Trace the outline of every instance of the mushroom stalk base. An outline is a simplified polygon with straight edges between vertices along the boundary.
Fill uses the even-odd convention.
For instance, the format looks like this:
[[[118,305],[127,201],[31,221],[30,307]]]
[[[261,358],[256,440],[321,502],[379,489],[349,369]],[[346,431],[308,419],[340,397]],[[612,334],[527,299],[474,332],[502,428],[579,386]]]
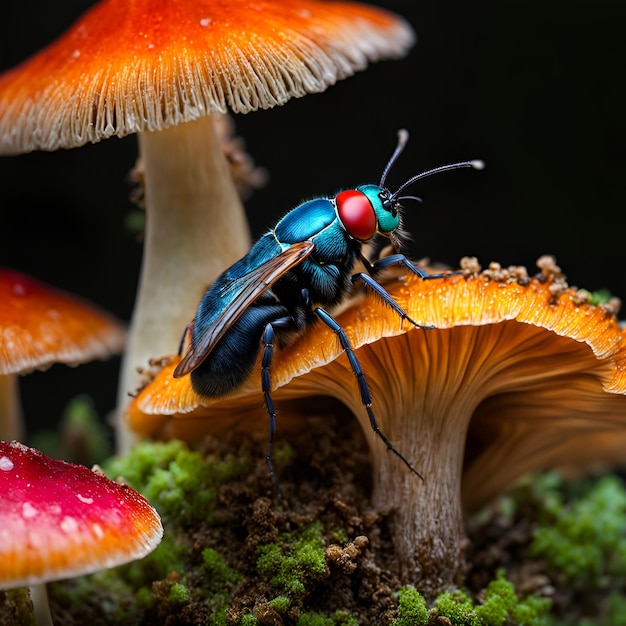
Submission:
[[[444,432],[440,421],[427,419],[422,415],[419,420],[409,421],[414,432],[403,432],[407,428],[396,428],[385,419],[381,419],[383,431],[397,449],[422,475],[423,479],[411,472],[393,452],[387,450],[378,437],[366,432],[373,452],[374,478],[373,505],[389,514],[388,521],[395,548],[399,573],[404,582],[414,585],[426,597],[432,600],[438,592],[462,583],[466,541],[460,499],[460,491],[465,433]]]
[[[147,366],[150,359],[177,352],[186,326],[193,319],[198,304],[205,290],[224,269],[246,253],[250,245],[249,230],[245,214],[214,127],[212,118],[205,117],[198,120],[157,132],[146,132],[139,135],[140,156],[143,161],[145,181],[146,225],[143,259],[137,298],[132,316],[127,348],[122,367],[118,400],[118,410],[121,416],[128,403],[128,394],[135,392],[142,382],[137,369]],[[129,450],[135,439],[123,422],[118,431],[118,451],[123,453]]]

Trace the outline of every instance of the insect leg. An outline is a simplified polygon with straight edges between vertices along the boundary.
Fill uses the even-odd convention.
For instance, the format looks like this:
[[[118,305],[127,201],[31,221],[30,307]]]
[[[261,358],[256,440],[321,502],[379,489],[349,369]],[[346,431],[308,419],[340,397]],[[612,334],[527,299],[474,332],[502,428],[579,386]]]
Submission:
[[[373,278],[367,274],[360,272],[352,275],[352,282],[353,284],[360,280],[369,288],[373,290],[378,296],[400,316],[402,320],[406,320],[418,328],[425,329],[433,329],[437,327],[430,325],[423,325],[414,321],[408,314],[393,298],[384,288],[384,287]]]
[[[194,320],[193,320],[187,324],[183,333],[179,345],[178,351],[178,355],[183,355],[190,342],[194,326]]]
[[[282,493],[275,475],[272,460],[273,444],[276,431],[276,410],[271,395],[271,383],[270,370],[273,357],[273,352],[275,337],[275,328],[285,327],[293,325],[293,319],[289,317],[280,318],[269,323],[265,326],[262,338],[263,349],[262,358],[261,384],[269,419],[269,431],[268,446],[266,454],[266,459],[271,479],[277,492],[279,498],[282,498]]]
[[[397,264],[402,265],[420,277],[425,280],[438,279],[459,273],[460,272],[446,272],[434,274],[430,274],[424,270],[416,266],[402,254],[394,254],[376,260],[370,264],[372,268],[367,268],[371,273],[375,273],[380,270]]]
[[[314,311],[321,321],[333,331],[337,336],[341,346],[347,356],[354,374],[356,376],[361,400],[367,412],[371,426],[376,435],[381,439],[389,451],[393,452],[407,467],[411,471],[423,480],[421,475],[393,445],[382,432],[378,426],[372,407],[371,397],[364,373],[345,331],[336,321],[333,317],[322,308],[318,307]]]

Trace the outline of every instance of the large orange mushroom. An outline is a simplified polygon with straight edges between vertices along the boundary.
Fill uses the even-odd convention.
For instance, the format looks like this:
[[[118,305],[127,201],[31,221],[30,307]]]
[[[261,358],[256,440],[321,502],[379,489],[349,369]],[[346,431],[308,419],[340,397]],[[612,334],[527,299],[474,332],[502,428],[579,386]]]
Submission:
[[[494,264],[480,274],[475,263],[465,260],[464,273],[429,281],[400,272],[391,272],[386,284],[389,293],[419,323],[436,325],[436,329],[422,330],[403,322],[375,294],[356,295],[335,319],[346,329],[367,378],[379,427],[395,447],[423,475],[422,481],[388,451],[372,429],[358,393],[351,367],[334,334],[320,324],[275,355],[271,375],[280,424],[291,417],[293,399],[332,396],[347,406],[360,422],[371,449],[374,482],[373,503],[388,513],[399,573],[429,596],[456,581],[463,567],[464,511],[473,511],[504,490],[525,472],[575,463],[581,468],[596,462],[613,463],[622,461],[626,435],[626,338],[615,317],[617,303],[595,306],[588,302],[586,293],[569,287],[551,259],[542,258],[540,276],[529,278],[524,268],[504,269]],[[190,441],[216,429],[267,425],[260,401],[260,375],[253,375],[234,397],[216,400],[199,397],[186,379],[172,379],[172,371],[179,359],[173,356],[129,408],[129,424],[144,435],[155,437],[178,436]]]
[[[403,56],[414,43],[414,33],[405,21],[383,10],[355,3],[312,0],[136,0],[103,0],[81,17],[62,37],[24,63],[0,76],[0,154],[13,154],[37,149],[50,150],[73,147],[110,137],[139,133],[139,147],[144,170],[147,219],[143,264],[120,385],[120,405],[138,384],[136,368],[144,365],[151,356],[173,351],[204,289],[221,271],[249,249],[249,235],[245,216],[214,129],[213,115],[228,109],[242,113],[283,104],[290,98],[321,91],[373,61]]]
[[[126,334],[124,324],[98,307],[78,297],[48,286],[33,278],[12,270],[0,267],[0,440],[8,440],[22,436],[20,403],[17,389],[19,376],[35,370],[44,370],[56,363],[62,363],[72,366],[98,359],[105,359],[122,351]]]

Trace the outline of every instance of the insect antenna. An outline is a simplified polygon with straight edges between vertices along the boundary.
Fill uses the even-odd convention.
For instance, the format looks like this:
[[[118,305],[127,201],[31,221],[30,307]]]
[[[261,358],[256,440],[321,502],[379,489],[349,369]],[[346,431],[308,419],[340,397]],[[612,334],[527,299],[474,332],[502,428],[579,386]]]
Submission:
[[[397,145],[384,170],[380,180],[379,187],[384,188],[384,184],[387,176],[390,170],[397,160],[403,151],[408,141],[409,135],[408,131],[405,129],[400,129],[398,132],[398,140]]]
[[[399,197],[399,194],[405,189],[417,181],[437,173],[455,169],[467,168],[471,168],[479,170],[484,169],[485,165],[482,160],[473,160],[450,164],[433,168],[412,177],[404,183],[390,196],[390,200],[414,199],[421,202],[421,199],[414,196],[405,196]],[[398,141],[395,149],[393,153],[385,167],[379,183],[379,187],[384,188],[386,179],[389,172],[403,151],[408,141],[409,135],[408,130],[404,129],[398,129]]]
[[[471,168],[481,170],[486,166],[482,160],[470,160],[436,167],[416,175],[412,177],[400,186],[395,192],[391,194],[390,200],[396,200],[401,192],[417,181],[432,175],[451,170],[465,168]]]

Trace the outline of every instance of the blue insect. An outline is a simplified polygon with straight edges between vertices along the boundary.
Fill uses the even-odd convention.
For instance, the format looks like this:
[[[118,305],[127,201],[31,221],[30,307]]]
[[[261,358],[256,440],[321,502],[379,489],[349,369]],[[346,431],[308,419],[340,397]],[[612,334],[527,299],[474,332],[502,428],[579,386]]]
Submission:
[[[256,242],[248,253],[218,277],[202,298],[192,324],[190,345],[174,372],[175,378],[190,374],[192,387],[200,396],[219,397],[231,393],[251,375],[261,349],[261,384],[269,420],[269,441],[266,458],[273,483],[278,487],[272,465],[272,448],[276,427],[276,410],[272,400],[270,375],[275,344],[282,347],[319,321],[335,332],[356,377],[361,400],[368,415],[372,429],[390,451],[397,455],[412,472],[422,477],[378,428],[366,379],[346,333],[329,312],[352,291],[354,284],[360,282],[373,291],[403,319],[419,328],[433,328],[418,324],[401,308],[376,279],[381,270],[399,264],[424,279],[439,279],[445,274],[429,274],[417,267],[399,252],[402,240],[401,201],[413,197],[399,195],[408,187],[424,177],[447,170],[470,167],[482,169],[482,161],[468,161],[437,167],[412,177],[392,193],[385,186],[387,175],[408,142],[408,132],[402,128],[398,133],[398,143],[384,170],[379,184],[366,184],[342,191],[332,198],[319,198],[305,202],[290,211],[271,229]],[[363,244],[372,242],[375,259],[367,259],[362,252]],[[380,257],[385,242],[391,243],[395,254]],[[354,272],[358,261],[364,265],[366,272]]]

